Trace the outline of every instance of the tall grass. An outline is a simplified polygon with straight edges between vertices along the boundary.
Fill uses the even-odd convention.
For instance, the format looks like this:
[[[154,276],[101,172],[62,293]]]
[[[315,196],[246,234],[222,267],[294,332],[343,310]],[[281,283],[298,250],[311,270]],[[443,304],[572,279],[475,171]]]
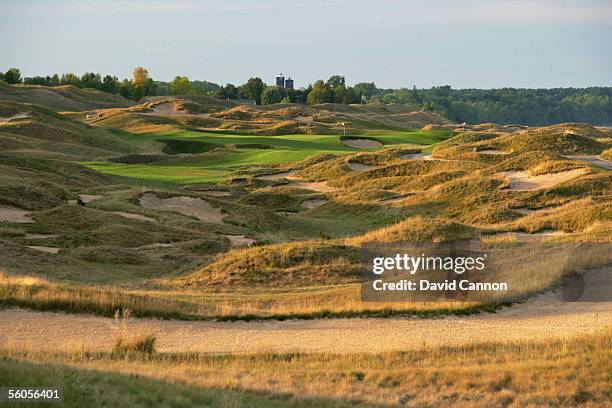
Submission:
[[[592,335],[535,341],[480,343],[451,347],[426,347],[413,351],[372,354],[285,353],[281,354],[216,355],[192,353],[117,356],[113,353],[65,352],[7,349],[0,351],[0,355],[49,364],[56,363],[123,374],[131,374],[194,386],[220,388],[308,398],[325,398],[349,402],[355,406],[425,406],[432,407],[455,406],[463,407],[482,406],[547,406],[570,407],[582,405],[604,407],[609,402],[612,377],[609,363],[612,356],[612,330]]]

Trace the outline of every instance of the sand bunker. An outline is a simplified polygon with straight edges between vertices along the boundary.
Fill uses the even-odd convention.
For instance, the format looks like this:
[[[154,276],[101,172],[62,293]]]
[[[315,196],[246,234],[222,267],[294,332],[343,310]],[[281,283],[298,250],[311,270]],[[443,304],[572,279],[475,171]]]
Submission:
[[[592,155],[578,155],[574,156],[564,156],[569,159],[582,161],[591,164],[610,170],[612,170],[612,161],[604,159],[598,156]]]
[[[320,199],[311,199],[305,201],[301,203],[302,206],[309,209],[313,209],[319,207],[328,203],[328,200]]]
[[[478,154],[495,155],[507,155],[511,153],[509,152],[507,152],[498,150],[494,150],[488,149],[490,150],[485,150],[477,151]]]
[[[175,104],[168,102],[165,103],[161,103],[155,106],[150,108],[152,111],[144,112],[139,112],[147,115],[166,116],[175,116],[184,115],[187,113],[176,108]]]
[[[137,247],[136,249],[141,250],[152,249],[159,248],[163,248],[172,247],[173,245],[174,244],[164,243],[151,243],[153,244],[149,244]]]
[[[0,205],[0,222],[4,221],[16,223],[32,223],[34,222],[30,215],[30,211],[23,210],[12,206]]]
[[[363,172],[379,168],[379,166],[372,166],[359,163],[350,162],[346,164],[348,165],[348,166],[351,170],[359,172]]]
[[[324,182],[297,182],[287,185],[290,187],[294,188],[314,191],[321,192],[333,192],[338,191],[338,188],[330,186],[327,182],[323,181]]]
[[[242,235],[225,235],[230,241],[232,247],[249,246],[257,242],[253,239],[247,238],[246,236]]]
[[[345,139],[340,141],[346,145],[355,148],[374,148],[384,146],[379,142],[374,140],[366,139]]]
[[[0,117],[0,124],[2,124],[10,122],[10,121],[19,119],[28,118],[30,117],[30,115],[24,112],[24,113],[15,114],[15,115],[8,117]]]
[[[210,196],[221,197],[228,197],[232,195],[231,192],[227,191],[204,191],[203,193],[206,195]]]
[[[60,235],[52,234],[30,234],[26,233],[24,237],[24,239],[28,240],[37,239],[47,239],[57,237]]]
[[[97,200],[103,197],[102,195],[81,194],[80,194],[79,193],[79,197],[83,203],[89,203],[93,201]]]
[[[43,246],[27,246],[28,248],[39,251],[52,254],[56,254],[62,249],[58,248]]]
[[[290,178],[293,174],[293,172],[281,172],[283,173],[278,173],[267,175],[260,176],[256,177],[256,179],[263,180],[276,180]]]
[[[552,187],[556,185],[570,180],[587,173],[588,169],[575,169],[556,173],[539,175],[537,176],[530,176],[527,172],[521,171],[509,171],[498,173],[496,174],[508,178],[510,181],[509,189],[517,191],[528,191]]]
[[[311,116],[299,115],[293,119],[300,123],[312,123],[314,120],[315,119]]]
[[[544,341],[560,337],[571,339],[575,336],[601,332],[612,325],[611,302],[595,301],[568,302],[560,299],[560,291],[543,293],[532,299],[491,313],[433,318],[353,318],[271,321],[186,321],[130,318],[130,329],[136,332],[148,331],[156,333],[158,352],[246,353],[268,352],[373,353],[422,349],[426,347],[448,347],[490,342],[506,344],[524,341]],[[38,350],[62,350],[67,344],[86,345],[87,350],[110,350],[114,342],[114,332],[108,329],[116,324],[113,318],[88,315],[30,311],[12,308],[0,309],[0,343],[22,344]],[[612,289],[609,267],[589,271],[584,275],[586,299]]]
[[[195,217],[202,221],[212,223],[222,223],[225,216],[220,210],[212,206],[203,199],[184,196],[161,199],[152,193],[145,193],[140,199],[140,205],[146,208],[164,211],[173,211],[185,215]]]
[[[399,196],[388,198],[379,201],[386,204],[390,203],[394,203],[403,201],[409,197],[409,195],[403,195]]]
[[[551,231],[547,230],[536,233],[525,233],[511,232],[499,233],[483,236],[483,241],[488,242],[504,241],[519,242],[540,242],[550,238],[555,238],[568,235],[570,234],[562,231]]]
[[[114,211],[111,213],[113,213],[126,218],[137,220],[149,222],[156,222],[158,221],[154,219],[140,214],[124,212],[122,211]]]
[[[412,153],[414,154],[409,154],[401,155],[400,157],[404,159],[409,159],[428,160],[432,160],[432,156],[431,154],[419,153]]]

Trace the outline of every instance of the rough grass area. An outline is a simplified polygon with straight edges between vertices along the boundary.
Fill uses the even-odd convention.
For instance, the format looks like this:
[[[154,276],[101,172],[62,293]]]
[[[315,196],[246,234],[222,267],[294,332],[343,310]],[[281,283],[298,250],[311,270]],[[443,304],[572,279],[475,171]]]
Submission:
[[[601,407],[608,406],[610,395],[609,385],[612,380],[608,364],[612,356],[612,333],[607,331],[599,334],[543,341],[474,344],[465,346],[434,348],[424,346],[421,350],[378,354],[274,354],[270,353],[247,355],[164,354],[146,355],[139,353],[118,356],[112,353],[23,351],[18,349],[4,349],[0,372],[17,385],[56,384],[66,386],[67,398],[74,398],[74,383],[85,389],[112,387],[112,392],[84,392],[83,398],[132,398],[137,405],[140,397],[145,404],[163,405],[164,400],[188,393],[210,393],[209,388],[225,388],[228,395],[243,398],[254,392],[262,396],[283,396],[283,403],[289,406],[300,406],[317,397],[316,406],[342,406],[345,402],[355,406],[417,406],[444,407],[450,405],[459,407],[486,406],[554,406],[565,407],[586,406]],[[74,382],[66,382],[68,372],[80,379]],[[173,382],[172,391],[165,392],[166,381]],[[128,385],[136,387],[135,392],[127,392]],[[275,406],[272,399],[261,406]],[[155,384],[155,388],[145,393],[149,384]],[[258,406],[255,399],[249,406]]]
[[[222,384],[217,388],[211,388],[185,384],[171,380],[158,379],[142,376],[138,373],[124,374],[101,369],[78,368],[56,363],[50,364],[35,363],[4,356],[0,358],[0,383],[14,387],[30,388],[35,387],[47,388],[51,386],[62,388],[63,398],[62,406],[73,407],[95,406],[100,407],[188,407],[197,406],[220,407],[239,407],[246,406],[255,408],[310,407],[332,406],[337,407],[348,406],[344,404],[317,400],[311,401],[300,398],[293,399],[288,397],[245,392],[229,389]],[[48,407],[49,403],[30,403],[26,406],[33,407]],[[22,407],[25,403],[3,403],[7,407]]]

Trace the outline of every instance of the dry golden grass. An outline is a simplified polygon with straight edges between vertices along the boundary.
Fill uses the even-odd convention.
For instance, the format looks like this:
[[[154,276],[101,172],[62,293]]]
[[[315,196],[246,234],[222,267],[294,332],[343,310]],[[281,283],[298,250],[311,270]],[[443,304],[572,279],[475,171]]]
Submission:
[[[192,290],[182,288],[178,289],[129,291],[112,288],[77,286],[53,283],[36,277],[15,277],[0,273],[0,305],[25,307],[41,311],[67,311],[75,313],[91,313],[96,315],[112,317],[118,309],[129,308],[134,317],[155,317],[167,319],[197,319],[244,320],[274,318],[282,319],[289,318],[343,317],[360,316],[388,316],[402,314],[420,314],[425,315],[441,313],[464,314],[493,307],[492,305],[478,305],[471,302],[407,302],[401,303],[361,302],[359,283],[339,285],[326,285],[280,289],[237,287],[235,291],[209,291],[199,288]]]
[[[424,347],[417,351],[375,354],[361,353],[340,355],[323,353],[295,354],[206,355],[193,353],[144,355],[140,353],[117,356],[111,353],[95,353],[82,350],[71,352],[51,352],[5,348],[0,354],[13,358],[51,364],[61,363],[76,367],[133,375],[202,387],[218,387],[238,391],[251,391],[306,398],[319,397],[349,401],[355,405],[395,406],[399,405],[436,407],[449,406],[467,407],[476,406],[573,406],[606,407],[611,395],[612,330],[597,334],[572,338],[504,343],[489,343],[437,348]]]

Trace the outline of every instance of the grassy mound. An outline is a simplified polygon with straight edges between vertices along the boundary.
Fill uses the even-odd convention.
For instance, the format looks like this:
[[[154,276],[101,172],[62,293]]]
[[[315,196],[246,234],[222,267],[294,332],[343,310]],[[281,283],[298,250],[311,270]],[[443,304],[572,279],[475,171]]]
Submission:
[[[192,279],[199,284],[228,285],[234,284],[278,286],[329,283],[334,282],[338,283],[353,280],[357,276],[358,268],[357,262],[358,258],[357,248],[340,244],[310,241],[306,242],[282,244],[233,250],[221,256],[214,262],[195,274]]]
[[[29,85],[10,85],[0,81],[0,100],[28,103],[43,106],[55,111],[82,111],[94,109],[117,107],[129,107],[135,103],[118,95],[117,95],[93,89],[85,88],[81,89],[71,85],[52,87]]]

